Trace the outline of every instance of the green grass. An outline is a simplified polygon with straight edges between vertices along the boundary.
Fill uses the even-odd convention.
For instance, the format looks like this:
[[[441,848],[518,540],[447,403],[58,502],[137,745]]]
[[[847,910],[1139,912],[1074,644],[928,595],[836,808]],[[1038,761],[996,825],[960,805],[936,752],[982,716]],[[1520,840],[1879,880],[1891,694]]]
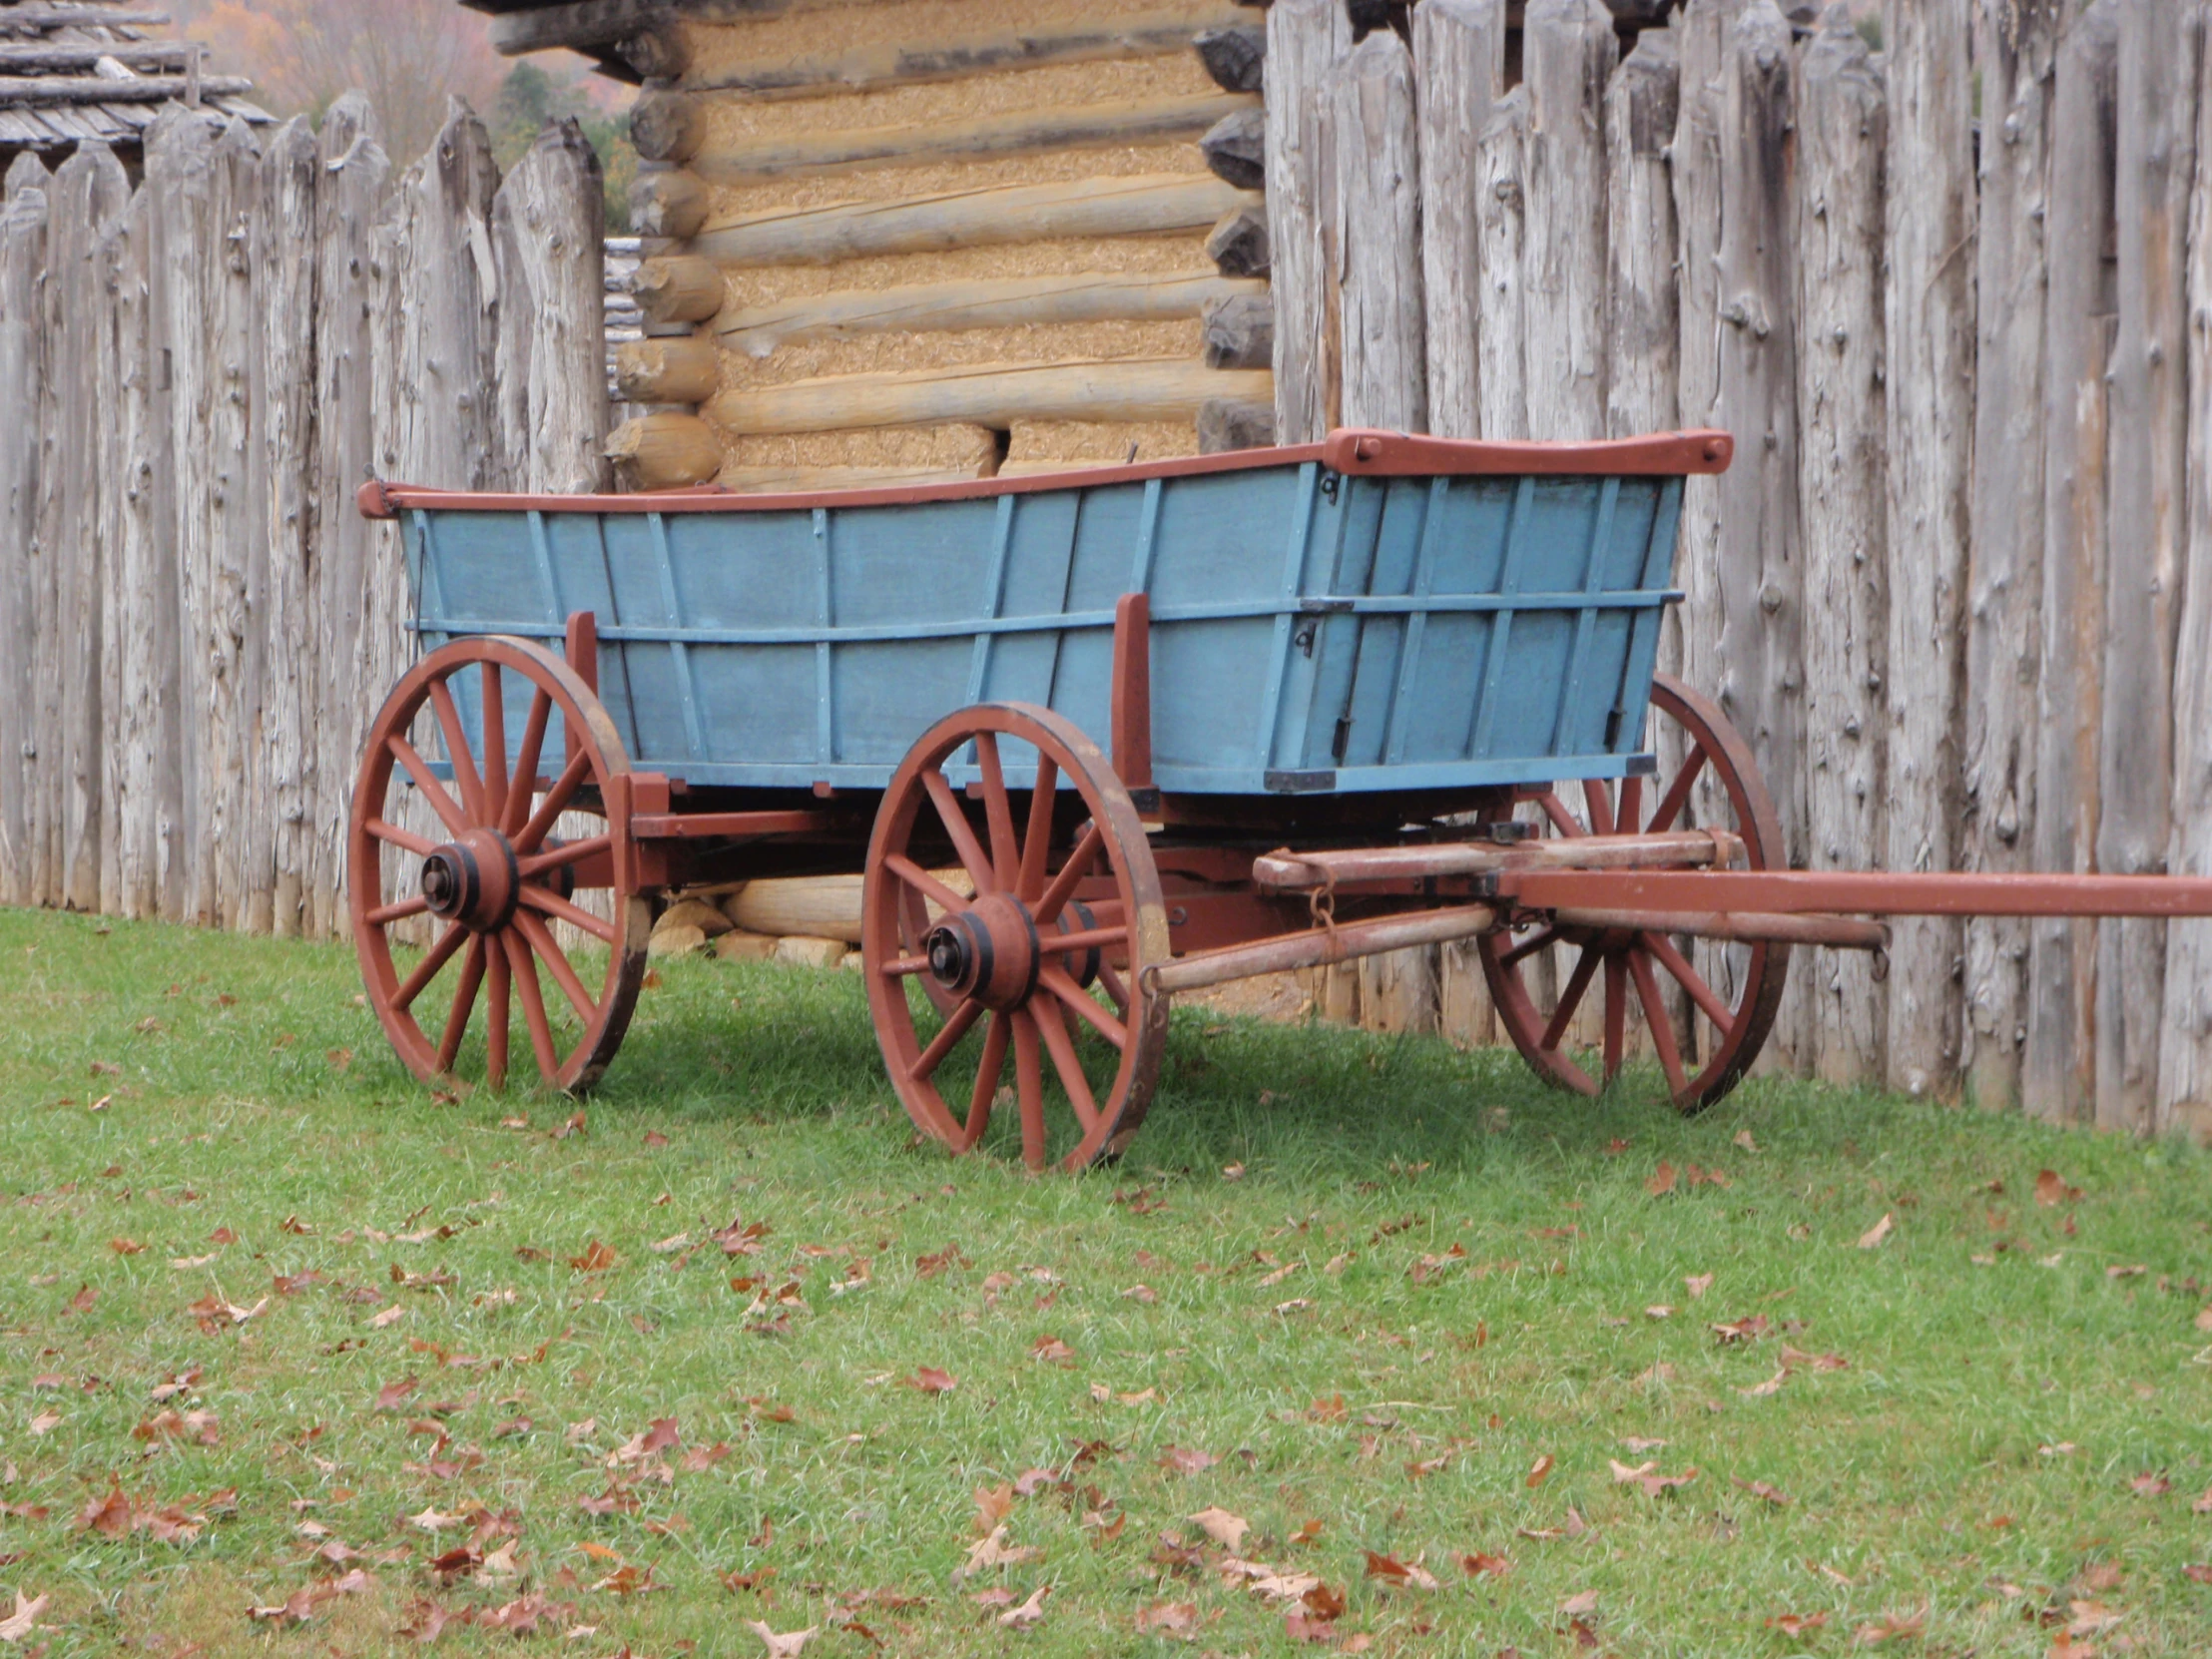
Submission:
[[[854,977],[697,962],[665,966],[580,1134],[554,1138],[573,1105],[532,1092],[440,1102],[397,1071],[337,949],[0,911],[0,1074],[4,1119],[0,1588],[49,1597],[34,1636],[55,1654],[411,1651],[419,1604],[494,1609],[534,1590],[559,1604],[523,1652],[763,1653],[745,1621],[820,1631],[807,1654],[1300,1653],[1281,1608],[1160,1546],[1211,1505],[1249,1520],[1245,1558],[1319,1576],[1348,1603],[1333,1639],[1381,1654],[1581,1653],[1567,1601],[1593,1591],[1596,1650],[1628,1655],[1844,1653],[1861,1626],[1926,1610],[1926,1633],[1882,1650],[2043,1656],[2082,1600],[2117,1614],[2098,1651],[2182,1655],[2212,1650],[2212,1589],[2183,1570],[2212,1557],[2212,1158],[2184,1148],[2070,1134],[1926,1104],[1767,1080],[1685,1124],[1639,1084],[1595,1105],[1543,1093],[1507,1055],[1179,1014],[1158,1103],[1125,1164],[1075,1180],[916,1147],[882,1080]],[[1040,1467],[1073,1481],[1010,1499],[1006,1541],[1043,1555],[956,1583],[985,1491]],[[437,1581],[430,1560],[503,1515],[518,1576]],[[189,1539],[81,1526],[114,1482],[143,1509],[209,1517]],[[161,1382],[198,1370],[170,1408],[215,1414],[218,1442],[135,1437]],[[367,1577],[293,1628],[247,1615],[357,1566]],[[977,1593],[1051,1586],[1035,1629],[1006,1630]],[[1137,1631],[1138,1611],[1166,1601],[1195,1608],[1193,1647]],[[1386,1590],[1364,1571],[1370,1550],[1433,1571],[1438,1588]],[[749,1309],[732,1276],[799,1285],[804,1308]],[[1610,1458],[1696,1479],[1654,1497],[1612,1478]],[[513,1637],[455,1622],[434,1652],[515,1651]],[[769,1227],[756,1255],[727,1258],[707,1236],[737,1219]],[[625,1441],[668,1417],[682,1443],[610,1469]],[[187,1309],[210,1296],[260,1313],[205,1329]],[[1769,1394],[1785,1345],[1849,1367],[1795,1370]],[[1768,1334],[1724,1346],[1709,1327],[1757,1316]],[[2078,1201],[2037,1204],[2039,1169],[2081,1189]],[[1218,1459],[1195,1474],[1162,1465],[1170,1446]],[[1793,1639],[1765,1621],[1787,1613],[1829,1621]],[[947,1394],[907,1385],[922,1366],[957,1380]],[[598,1273],[571,1267],[596,1239],[617,1258]],[[1473,1551],[1509,1560],[1503,1577],[1461,1570]],[[1682,1173],[1671,1195],[1646,1191],[1662,1159]],[[340,1567],[309,1556],[319,1542],[362,1552]],[[431,1536],[406,1516],[472,1516]],[[1053,1336],[1073,1363],[1032,1357]]]

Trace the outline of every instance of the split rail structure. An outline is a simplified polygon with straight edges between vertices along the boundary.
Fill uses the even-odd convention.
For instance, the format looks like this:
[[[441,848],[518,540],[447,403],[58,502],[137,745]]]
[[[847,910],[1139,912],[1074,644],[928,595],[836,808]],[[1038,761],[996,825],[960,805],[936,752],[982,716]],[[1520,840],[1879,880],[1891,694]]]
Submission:
[[[141,189],[104,147],[85,145],[52,173],[28,154],[9,168],[0,218],[0,900],[324,937],[343,929],[343,832],[362,734],[391,682],[415,656],[398,538],[354,513],[353,492],[367,474],[417,474],[472,487],[579,490],[602,482],[607,393],[599,163],[574,124],[551,126],[502,183],[482,124],[457,107],[427,156],[394,179],[364,100],[344,98],[321,121],[262,130],[171,105],[149,131]]]
[[[1736,466],[1689,485],[1680,571],[1687,594],[1661,666],[1717,696],[1773,786],[1792,864],[1803,868],[2203,874],[2212,862],[2212,41],[2203,0],[1886,0],[1878,48],[1852,7],[1693,0],[1625,52],[1603,0],[1421,0],[1405,33],[1355,33],[1339,0],[1275,0],[1268,14],[1267,162],[1280,442],[1311,440],[1332,424],[1562,440],[1711,425],[1738,437]],[[1772,1065],[2135,1130],[2212,1129],[2212,928],[2202,921],[1936,917],[1896,922],[1887,959],[1803,946],[1767,1054]],[[1472,952],[1448,946],[1335,970],[1324,1008],[1487,1041],[1491,1026]]]

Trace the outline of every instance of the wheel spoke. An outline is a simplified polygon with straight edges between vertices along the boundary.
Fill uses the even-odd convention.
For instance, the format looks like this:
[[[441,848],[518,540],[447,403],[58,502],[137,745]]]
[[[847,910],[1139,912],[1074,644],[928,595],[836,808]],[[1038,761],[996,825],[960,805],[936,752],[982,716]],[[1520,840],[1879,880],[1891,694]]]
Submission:
[[[1704,980],[1674,945],[1662,935],[1643,931],[1638,937],[1645,947],[1685,989],[1691,997],[1725,1035],[1734,1023],[1734,1011]]]
[[[1032,789],[1016,895],[1026,902],[1036,897],[1044,887],[1053,825],[1057,783],[1057,764],[1040,750],[1035,781]]]
[[[509,1062],[509,1040],[511,964],[502,942],[495,940],[487,945],[487,974],[486,1081],[495,1092],[504,1088]]]
[[[1046,1165],[1047,1143],[1038,1026],[1025,1007],[1011,1013],[1016,1064],[1017,1097],[1022,1133],[1024,1164],[1033,1171],[1041,1171]]]
[[[456,835],[465,833],[471,827],[462,811],[412,746],[402,737],[394,733],[387,738],[387,747],[404,768],[447,829]]]
[[[1553,924],[1547,924],[1540,927],[1527,938],[1515,944],[1500,956],[1500,966],[1509,967],[1559,941],[1562,936],[1560,928]]]
[[[1604,957],[1605,987],[1603,1038],[1603,1080],[1609,1085],[1621,1069],[1624,1056],[1628,985],[1626,963],[1616,951]]]
[[[1130,999],[1126,985],[1120,974],[1111,963],[1101,959],[1098,969],[1098,980],[1106,989],[1110,998],[1114,1001],[1125,1022],[1129,1015]]]
[[[1613,832],[1615,821],[1610,794],[1605,783],[1598,780],[1584,780],[1583,789],[1590,831],[1594,834],[1609,834]]]
[[[478,824],[489,823],[481,780],[471,753],[448,684],[441,679],[431,682],[429,693],[462,803]]]
[[[1688,1087],[1670,1013],[1662,999],[1647,951],[1633,946],[1628,954],[1628,964],[1654,1045],[1674,1096],[1679,1099]]]
[[[1626,777],[1621,781],[1615,815],[1615,832],[1633,832],[1639,829],[1644,778],[1638,775]]]
[[[1671,781],[1668,789],[1656,807],[1646,829],[1647,832],[1657,832],[1673,828],[1684,808],[1697,778],[1707,762],[1707,754],[1702,744],[1693,748],[1683,765],[1681,772]]]
[[[969,908],[969,900],[955,892],[900,853],[890,853],[884,857],[884,867],[912,888],[947,912],[955,912]]]
[[[426,953],[415,969],[394,993],[391,1006],[396,1013],[405,1011],[442,969],[467,938],[467,930],[458,922],[451,922]]]
[[[951,787],[939,772],[931,770],[921,774],[921,780],[960,862],[967,871],[979,895],[996,891],[998,882],[989,857],[978,842]]]
[[[522,830],[511,838],[517,855],[536,851],[554,823],[572,800],[591,770],[592,758],[589,751],[579,749]]]
[[[429,902],[425,896],[417,894],[368,911],[364,919],[368,925],[380,927],[407,917],[428,912]]]
[[[1063,866],[1040,897],[1033,911],[1034,924],[1040,929],[1056,921],[1062,909],[1092,865],[1105,842],[1104,830],[1093,821]]]
[[[536,916],[524,910],[517,910],[512,922],[548,968],[576,1012],[587,1034],[599,1018],[599,1009],[550,931]]]
[[[497,662],[487,659],[481,663],[480,683],[482,702],[483,765],[481,774],[487,822],[496,825],[503,823],[508,789],[507,757],[505,735],[502,676]]]
[[[928,970],[931,964],[925,955],[894,958],[880,965],[877,971],[887,978],[896,978],[914,975]]]
[[[587,857],[611,850],[613,838],[608,834],[598,834],[541,850],[517,861],[518,872],[526,881],[551,869],[573,864]]]
[[[459,1050],[485,970],[486,952],[483,936],[475,934],[469,941],[461,975],[437,1052],[435,1070],[441,1075],[449,1073]]]
[[[539,687],[534,693],[521,744],[508,788],[504,815],[499,828],[511,837],[527,818],[535,791],[535,782],[552,705],[550,695]]]
[[[1012,1016],[1002,1012],[993,1015],[986,1032],[983,1051],[962,1130],[958,1151],[973,1148],[987,1127],[1000,1077],[1003,1073]]]
[[[1099,1113],[1088,1082],[1059,1007],[1053,1003],[1033,999],[1025,1008],[1032,1013],[1076,1116],[1087,1133],[1098,1125]]]
[[[426,856],[435,850],[435,843],[413,832],[380,819],[369,820],[365,827],[367,833],[374,839],[397,846],[418,856]]]
[[[1103,948],[1126,941],[1128,934],[1127,927],[1103,927],[1052,935],[1048,938],[1040,938],[1046,955],[1062,955]]]
[[[613,924],[571,903],[548,889],[527,883],[518,891],[519,902],[543,913],[568,922],[581,930],[610,944],[614,943],[618,932]]]
[[[1048,990],[1117,1050],[1126,1049],[1128,1035],[1125,1025],[1108,1013],[1059,968],[1044,965],[1038,972],[1038,984]]]
[[[1548,790],[1539,799],[1538,805],[1562,836],[1579,837],[1587,833],[1586,830],[1576,821],[1555,792]]]
[[[926,1082],[954,1047],[966,1034],[985,1010],[983,1003],[971,998],[965,1001],[947,1017],[943,1026],[907,1071],[909,1079],[917,1083]]]
[[[1004,781],[1001,759],[995,733],[982,732],[975,739],[995,882],[1002,889],[1017,880],[1019,860],[1010,805]]]
[[[517,931],[509,928],[500,934],[522,1004],[532,1046],[543,1078],[550,1084],[557,1078],[560,1064],[542,995],[542,989],[528,946]]]
[[[1594,950],[1583,948],[1541,1039],[1540,1048],[1547,1051],[1558,1048],[1581,1001],[1596,971],[1600,958]]]

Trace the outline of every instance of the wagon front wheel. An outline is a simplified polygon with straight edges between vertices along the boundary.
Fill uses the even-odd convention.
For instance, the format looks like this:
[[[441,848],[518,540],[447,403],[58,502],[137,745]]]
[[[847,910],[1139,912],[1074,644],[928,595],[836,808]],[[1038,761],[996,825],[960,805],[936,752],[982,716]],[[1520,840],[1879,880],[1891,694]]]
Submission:
[[[1790,949],[1782,944],[1708,943],[1647,930],[1569,928],[1538,915],[1480,941],[1484,969],[1501,1024],[1538,1077],[1563,1090],[1594,1096],[1623,1066],[1631,1023],[1639,1015],[1675,1106],[1687,1116],[1730,1093],[1755,1060],[1770,1033],[1785,991]],[[1550,789],[1538,798],[1545,834],[1562,837],[1700,828],[1730,830],[1740,837],[1749,868],[1782,867],[1787,861],[1778,817],[1746,741],[1713,702],[1667,675],[1653,681],[1653,717],[1674,726],[1674,742],[1655,746],[1681,755],[1670,776]]]
[[[975,1148],[1000,1108],[1018,1111],[1022,1157],[1035,1170],[1055,1159],[1070,1172],[1121,1150],[1136,1131],[1153,1093],[1167,1025],[1168,997],[1146,989],[1144,969],[1169,957],[1168,922],[1149,842],[1131,800],[1103,754],[1072,724],[1042,707],[987,704],[954,713],[925,733],[901,764],[879,808],[864,870],[862,958],[871,1015],[893,1087],[918,1129],[960,1154]],[[966,869],[974,894],[963,895],[928,872],[945,848]],[[919,898],[939,913],[920,938],[910,944]]]
[[[498,1090],[509,1074],[514,1004],[520,1003],[522,1038],[547,1086],[575,1092],[597,1080],[620,1045],[643,978],[651,916],[643,896],[623,886],[607,830],[562,840],[551,833],[564,812],[604,813],[612,783],[630,768],[610,718],[585,683],[560,659],[526,640],[486,636],[458,640],[423,659],[399,682],[371,724],[356,784],[348,835],[349,917],[368,1002],[402,1062],[422,1081],[476,1074]]]

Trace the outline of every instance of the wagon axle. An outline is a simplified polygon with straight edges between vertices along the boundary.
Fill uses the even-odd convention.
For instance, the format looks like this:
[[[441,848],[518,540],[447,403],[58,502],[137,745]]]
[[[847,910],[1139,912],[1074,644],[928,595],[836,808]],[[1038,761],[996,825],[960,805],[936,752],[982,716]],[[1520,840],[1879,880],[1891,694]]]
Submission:
[[[423,860],[420,887],[431,914],[459,923],[474,933],[496,932],[510,921],[519,902],[522,880],[513,842],[496,829],[475,828],[452,841],[434,848]]]

